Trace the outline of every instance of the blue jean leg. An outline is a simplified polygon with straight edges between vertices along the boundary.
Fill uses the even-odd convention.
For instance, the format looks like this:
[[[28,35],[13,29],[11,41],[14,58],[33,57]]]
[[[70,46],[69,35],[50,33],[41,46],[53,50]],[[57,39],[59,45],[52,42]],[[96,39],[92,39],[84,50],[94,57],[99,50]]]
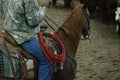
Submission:
[[[29,53],[34,56],[38,59],[40,64],[39,65],[38,78],[38,80],[52,80],[51,73],[50,72],[51,70],[53,74],[54,70],[54,68],[52,64],[50,63],[49,62],[50,66],[48,68],[48,63],[43,52],[39,43],[38,37],[35,37],[31,39],[32,40],[27,41],[21,45],[23,49],[24,49]]]

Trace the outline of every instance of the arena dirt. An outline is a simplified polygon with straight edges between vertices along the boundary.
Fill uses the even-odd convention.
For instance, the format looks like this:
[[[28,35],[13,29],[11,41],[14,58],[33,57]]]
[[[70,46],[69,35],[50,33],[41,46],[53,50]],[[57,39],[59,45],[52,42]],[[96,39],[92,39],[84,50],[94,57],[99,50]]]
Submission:
[[[100,20],[94,19],[90,19],[91,29],[91,34],[90,39],[91,37],[91,44],[89,40],[81,40],[78,48],[76,57],[77,63],[76,79],[74,80],[120,80],[120,38],[115,31],[116,24],[103,24]],[[47,10],[46,15],[56,23],[60,26],[62,25],[67,18],[71,12],[71,10],[65,9],[63,7],[63,2],[62,0],[58,0],[57,4],[57,8],[50,7],[50,8],[47,7],[48,3],[48,0],[39,0],[39,4],[41,5],[45,5],[47,8]],[[49,21],[50,25],[54,28],[57,29],[57,28],[54,24]],[[51,32],[53,31],[50,27],[47,31]],[[46,24],[45,21],[42,21],[41,25]]]

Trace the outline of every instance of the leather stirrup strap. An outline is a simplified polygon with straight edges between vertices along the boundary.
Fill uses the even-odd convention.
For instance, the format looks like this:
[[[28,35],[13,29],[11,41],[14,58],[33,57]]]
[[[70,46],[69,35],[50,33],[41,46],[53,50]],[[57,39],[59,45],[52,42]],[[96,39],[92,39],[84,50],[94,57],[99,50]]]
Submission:
[[[21,77],[21,80],[28,80],[28,74],[27,69],[26,62],[23,55],[21,53],[20,55],[21,51],[18,55],[19,56],[20,64]]]

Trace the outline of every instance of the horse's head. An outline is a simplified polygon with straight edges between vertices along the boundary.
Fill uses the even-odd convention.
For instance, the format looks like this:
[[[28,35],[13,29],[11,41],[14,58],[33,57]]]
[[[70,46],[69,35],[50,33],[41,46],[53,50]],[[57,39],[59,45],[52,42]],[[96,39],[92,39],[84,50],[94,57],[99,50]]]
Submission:
[[[83,26],[82,34],[84,38],[85,39],[89,39],[90,33],[90,25],[89,16],[90,16],[89,12],[87,8],[86,7],[84,11],[85,11]]]

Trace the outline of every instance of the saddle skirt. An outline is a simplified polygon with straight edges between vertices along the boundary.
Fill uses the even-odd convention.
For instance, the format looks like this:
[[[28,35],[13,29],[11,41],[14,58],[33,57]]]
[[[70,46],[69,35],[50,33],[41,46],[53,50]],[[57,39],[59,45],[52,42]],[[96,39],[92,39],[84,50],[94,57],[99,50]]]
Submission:
[[[19,46],[11,35],[5,30],[0,26],[0,79],[3,78],[5,79],[14,78],[13,72],[12,70],[13,68],[16,75],[16,78],[20,78],[21,76],[21,72],[25,72],[21,70],[24,69],[22,70],[27,70],[27,73],[25,73],[27,78],[34,78],[36,77],[36,73],[35,75],[37,68],[36,70],[35,63],[38,61],[35,58],[25,51]],[[22,65],[22,61],[24,61],[26,65],[24,66]],[[21,69],[21,65],[23,66]],[[21,55],[21,59],[20,57]],[[11,63],[12,61],[12,65]],[[29,66],[30,65],[32,66]]]

